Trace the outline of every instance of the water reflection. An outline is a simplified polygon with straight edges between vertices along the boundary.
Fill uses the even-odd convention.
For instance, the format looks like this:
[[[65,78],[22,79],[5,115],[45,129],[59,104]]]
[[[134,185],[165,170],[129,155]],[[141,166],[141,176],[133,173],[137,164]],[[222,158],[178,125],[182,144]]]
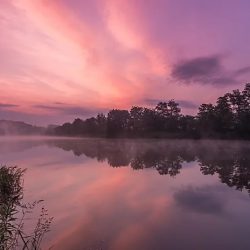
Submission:
[[[249,178],[250,146],[248,142],[137,140],[69,139],[44,138],[30,141],[26,138],[8,143],[7,139],[0,149],[1,163],[28,168],[25,178],[26,201],[31,201],[39,197],[44,198],[51,215],[55,215],[51,231],[46,237],[45,250],[51,246],[56,250],[106,249],[111,250],[147,250],[158,249],[185,250],[189,249],[220,250],[250,249],[248,230],[250,223],[250,201],[248,193],[249,189]]]
[[[224,212],[225,207],[224,206],[224,200],[219,196],[214,195],[215,192],[220,190],[216,190],[216,188],[209,186],[204,186],[206,187],[199,188],[187,187],[186,189],[180,190],[174,194],[174,198],[179,207],[183,208],[184,210],[188,210],[193,211],[197,213],[210,214],[222,216]]]
[[[98,162],[107,161],[110,166],[117,167],[129,166],[136,170],[149,168],[153,168],[161,175],[169,175],[173,177],[180,174],[184,162],[199,162],[201,172],[205,175],[214,175],[216,172],[221,182],[240,190],[246,189],[250,194],[250,144],[247,142],[236,142],[208,141],[159,141],[145,140],[141,141],[117,140],[96,140],[62,140],[48,141],[47,143],[67,151],[71,151],[77,156],[84,155],[88,157],[97,159]]]

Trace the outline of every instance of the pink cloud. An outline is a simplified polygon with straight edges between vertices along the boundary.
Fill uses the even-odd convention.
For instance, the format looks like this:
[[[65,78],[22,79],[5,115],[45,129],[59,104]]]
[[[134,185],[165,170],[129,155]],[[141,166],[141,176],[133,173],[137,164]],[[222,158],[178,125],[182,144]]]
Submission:
[[[203,86],[195,84],[183,85],[171,79],[172,66],[182,60],[191,60],[200,56],[207,56],[220,53],[228,54],[223,63],[228,72],[249,66],[244,58],[245,53],[241,47],[237,52],[236,45],[242,43],[243,33],[238,33],[237,39],[233,42],[231,28],[238,30],[238,23],[224,20],[216,16],[214,22],[209,22],[211,14],[217,9],[222,11],[225,18],[232,17],[234,21],[239,19],[243,22],[245,11],[239,16],[241,8],[236,8],[231,2],[226,9],[221,4],[209,3],[205,10],[193,0],[189,4],[163,0],[153,1],[142,1],[106,0],[86,2],[78,1],[19,0],[1,2],[0,17],[0,30],[2,37],[0,44],[0,50],[3,59],[0,63],[0,96],[4,102],[17,104],[21,106],[24,112],[34,114],[42,111],[34,109],[34,105],[44,105],[56,102],[61,102],[76,106],[103,108],[127,108],[136,104],[143,104],[144,99],[173,99],[192,101],[194,93],[199,93],[195,98],[198,103],[208,101],[213,102],[220,94],[233,88],[226,86],[219,89],[213,86]],[[237,78],[235,87],[241,87],[242,80],[247,80],[248,74]],[[248,32],[245,41],[250,38]],[[245,52],[249,49],[245,45]]]

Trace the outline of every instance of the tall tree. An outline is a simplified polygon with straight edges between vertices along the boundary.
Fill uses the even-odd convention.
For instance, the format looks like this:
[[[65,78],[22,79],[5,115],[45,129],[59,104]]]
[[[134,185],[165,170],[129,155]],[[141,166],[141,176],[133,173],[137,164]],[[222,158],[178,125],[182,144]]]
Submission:
[[[155,106],[155,111],[158,118],[157,121],[159,123],[159,127],[169,132],[174,132],[178,130],[179,126],[179,121],[181,109],[179,108],[179,104],[174,101],[175,100],[171,100],[167,102],[162,102],[158,103],[156,107]]]
[[[223,96],[218,98],[216,107],[215,108],[216,120],[215,127],[216,131],[221,133],[225,133],[229,132],[233,130],[233,112],[230,103],[230,98],[228,94],[226,94]]]
[[[210,135],[213,133],[215,124],[215,117],[216,119],[215,113],[215,109],[214,105],[210,104],[201,104],[199,108],[199,110],[197,116],[199,129],[201,133],[206,135]]]
[[[179,108],[179,104],[174,101],[175,100],[171,100],[167,102],[159,102],[155,108],[155,110],[157,114],[166,118],[174,117],[178,117],[180,115],[181,109]]]
[[[128,133],[129,128],[129,124],[130,116],[129,112],[127,110],[123,110],[113,109],[108,113],[107,122],[107,130],[108,136],[112,136],[125,135],[127,131]]]
[[[106,135],[107,127],[107,119],[105,115],[101,113],[102,114],[98,114],[96,118],[97,124],[97,131],[98,135],[102,136],[102,137]]]
[[[145,108],[136,106],[133,106],[130,111],[130,125],[131,133],[134,135],[141,135],[145,132],[146,128],[145,119]]]

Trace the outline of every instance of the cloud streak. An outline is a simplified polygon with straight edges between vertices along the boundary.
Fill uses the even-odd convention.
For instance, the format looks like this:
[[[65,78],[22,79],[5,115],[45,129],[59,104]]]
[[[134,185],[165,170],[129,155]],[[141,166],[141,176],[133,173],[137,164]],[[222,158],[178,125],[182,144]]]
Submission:
[[[103,113],[108,111],[104,109],[91,108],[89,108],[78,106],[68,106],[64,104],[58,104],[57,106],[49,105],[45,105],[39,104],[41,105],[33,105],[34,108],[51,111],[58,112],[62,114],[69,115],[75,115],[88,116],[95,115],[99,113]]]
[[[12,108],[19,107],[19,105],[7,103],[0,103],[0,109]]]
[[[23,0],[9,1],[3,0],[0,4],[0,30],[1,34],[0,47],[1,58],[0,63],[0,97],[2,103],[18,103],[22,108],[22,112],[29,114],[37,112],[43,114],[52,112],[60,114],[63,120],[73,110],[63,111],[58,108],[42,108],[37,106],[49,103],[65,103],[73,107],[92,107],[96,110],[115,108],[128,108],[147,98],[154,99],[169,99],[186,100],[181,104],[192,111],[193,93],[197,93],[195,103],[212,102],[222,93],[233,88],[240,88],[250,76],[249,63],[245,55],[250,53],[250,35],[246,21],[249,15],[246,10],[250,8],[250,3],[244,0],[237,4],[232,0],[210,1],[204,8],[195,0],[188,3],[173,1],[156,0],[140,1],[108,0],[93,1],[67,0],[58,1],[40,0]],[[8,107],[18,112],[20,107]],[[215,17],[211,23],[211,16]],[[209,96],[203,94],[209,92]]]

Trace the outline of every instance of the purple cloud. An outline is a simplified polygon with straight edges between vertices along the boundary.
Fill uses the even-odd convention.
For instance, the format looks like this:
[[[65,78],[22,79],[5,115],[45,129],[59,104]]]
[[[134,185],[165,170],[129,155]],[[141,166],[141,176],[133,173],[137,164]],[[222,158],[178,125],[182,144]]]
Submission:
[[[77,115],[88,116],[95,115],[99,113],[103,113],[108,111],[106,109],[90,108],[83,107],[79,106],[69,106],[62,103],[56,103],[58,104],[57,106],[49,105],[35,105],[31,106],[33,107],[45,110],[51,110],[56,111],[62,114],[67,115]]]
[[[239,77],[246,74],[250,73],[250,67],[244,67],[237,70],[226,70],[222,64],[222,57],[219,55],[214,55],[214,56],[194,58],[189,60],[181,61],[174,65],[171,73],[171,77],[179,82],[187,84],[191,83],[206,84],[221,86],[225,86],[239,83]]]
[[[19,105],[6,103],[0,103],[0,109],[11,108],[15,107],[19,107]]]
[[[182,61],[174,65],[172,72],[172,76],[177,79],[187,81],[197,81],[197,80],[209,78],[221,72],[222,68],[219,56],[213,56],[209,57],[203,57],[195,58],[190,60]]]

